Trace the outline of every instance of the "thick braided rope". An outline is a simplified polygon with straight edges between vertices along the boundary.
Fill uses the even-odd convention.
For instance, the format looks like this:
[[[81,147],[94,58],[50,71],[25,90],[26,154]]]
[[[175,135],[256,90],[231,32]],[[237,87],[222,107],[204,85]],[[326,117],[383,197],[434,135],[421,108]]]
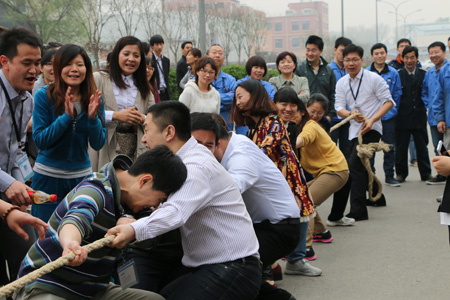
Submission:
[[[368,182],[369,200],[373,202],[377,201],[381,197],[382,193],[382,185],[380,181],[376,176],[373,171],[370,165],[370,160],[374,154],[374,153],[382,150],[385,152],[391,151],[391,145],[387,144],[382,141],[379,143],[375,143],[363,144],[362,141],[361,129],[358,134],[358,143],[357,148],[358,154],[357,154],[367,171],[369,179]],[[351,115],[334,126],[330,130],[330,132],[340,127],[354,118],[358,116],[363,116],[367,121],[367,117],[360,113],[355,114]],[[378,185],[379,189],[377,195],[373,196],[372,197],[373,185],[374,180]]]
[[[71,252],[66,255],[61,257],[54,261],[49,263],[34,271],[18,279],[11,283],[0,288],[0,297],[4,296],[7,297],[11,295],[15,291],[26,286],[28,284],[34,281],[44,275],[51,272],[56,269],[66,265],[75,258],[75,252]],[[83,246],[88,253],[101,248],[110,243],[115,239],[115,235],[110,235],[110,236],[100,239],[90,244]]]

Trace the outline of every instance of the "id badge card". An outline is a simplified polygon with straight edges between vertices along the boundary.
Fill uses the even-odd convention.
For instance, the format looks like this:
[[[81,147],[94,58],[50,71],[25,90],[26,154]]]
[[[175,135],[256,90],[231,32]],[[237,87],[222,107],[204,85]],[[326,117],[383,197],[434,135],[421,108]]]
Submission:
[[[25,181],[25,182],[30,179],[33,175],[33,171],[27,155],[24,152],[20,151],[19,152],[17,158],[17,160],[20,170]]]
[[[119,276],[121,288],[124,290],[140,282],[139,281],[139,280],[135,265],[134,260],[129,260],[123,264],[118,267],[117,271]]]

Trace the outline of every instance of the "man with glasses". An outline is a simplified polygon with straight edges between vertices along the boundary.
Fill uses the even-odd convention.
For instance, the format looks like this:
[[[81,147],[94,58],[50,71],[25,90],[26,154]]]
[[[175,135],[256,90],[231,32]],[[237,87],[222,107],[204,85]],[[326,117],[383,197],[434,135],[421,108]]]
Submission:
[[[339,116],[346,118],[359,112],[366,116],[367,120],[362,116],[358,116],[350,121],[349,138],[351,142],[350,147],[350,157],[348,162],[350,171],[352,175],[352,182],[350,199],[351,207],[350,212],[346,217],[353,218],[357,221],[368,220],[368,214],[366,204],[366,191],[368,188],[368,174],[360,159],[357,154],[358,134],[360,130],[363,136],[363,144],[379,142],[382,132],[381,118],[395,105],[387,84],[383,78],[372,72],[362,69],[364,52],[361,47],[351,44],[345,48],[343,53],[344,61],[344,65],[348,73],[337,82],[336,89],[336,99],[335,108]],[[383,195],[377,202],[377,206],[384,206],[386,201]],[[377,194],[379,187],[374,181],[373,190],[373,195]]]
[[[336,111],[334,110],[335,94],[336,78],[333,69],[329,66],[327,61],[320,55],[323,53],[324,43],[320,36],[312,35],[308,37],[308,38],[305,44],[306,52],[306,60],[299,64],[295,72],[295,74],[301,77],[305,77],[308,79],[310,94],[319,93],[323,94],[329,100],[329,110],[326,117],[329,122],[336,115]]]

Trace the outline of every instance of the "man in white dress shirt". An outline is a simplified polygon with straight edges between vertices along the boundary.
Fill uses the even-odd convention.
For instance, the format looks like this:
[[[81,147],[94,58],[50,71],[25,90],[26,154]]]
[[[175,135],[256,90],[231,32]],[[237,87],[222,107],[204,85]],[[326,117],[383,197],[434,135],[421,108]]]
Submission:
[[[250,216],[247,211],[239,190],[231,177],[208,150],[191,137],[189,109],[183,104],[177,101],[165,101],[150,107],[144,125],[145,132],[142,141],[150,149],[159,145],[166,145],[184,161],[188,171],[187,180],[179,191],[169,196],[168,200],[149,216],[130,224],[120,225],[111,229],[107,234],[118,234],[111,245],[115,247],[122,247],[133,240],[140,241],[155,237],[176,228],[180,228],[184,256],[182,260],[183,265],[191,269],[191,272],[179,278],[164,288],[160,293],[167,299],[254,299],[260,290],[261,270],[258,251],[259,246]]]
[[[263,280],[259,296],[255,299],[294,299],[288,292],[274,287],[266,283],[268,273],[271,273],[271,265],[279,259],[288,255],[296,248],[300,239],[300,212],[287,182],[282,174],[273,162],[249,139],[245,136],[226,131],[225,122],[218,114],[202,113],[192,113],[191,118],[191,124],[192,136],[201,144],[207,147],[233,178],[241,192],[248,211],[252,219],[254,228],[260,245],[259,251],[264,270],[263,275]],[[286,273],[294,275],[317,276],[322,274],[321,270],[309,265],[305,259],[287,264]]]
[[[351,207],[350,212],[347,216],[353,218],[358,221],[368,219],[368,214],[366,204],[366,191],[368,187],[368,175],[360,159],[357,155],[358,135],[359,130],[361,130],[364,144],[379,142],[382,132],[382,128],[381,117],[389,111],[395,104],[393,100],[386,81],[380,76],[372,72],[363,69],[363,48],[352,44],[345,48],[343,53],[344,59],[344,66],[349,73],[340,79],[336,86],[336,98],[335,107],[338,115],[344,118],[356,113],[360,112],[369,119],[365,120],[361,115],[350,121],[349,138],[351,142],[350,149],[349,168],[352,175],[352,182],[350,200]],[[384,194],[377,202],[378,206],[386,205]],[[374,182],[373,191],[374,196],[378,191],[378,186]]]

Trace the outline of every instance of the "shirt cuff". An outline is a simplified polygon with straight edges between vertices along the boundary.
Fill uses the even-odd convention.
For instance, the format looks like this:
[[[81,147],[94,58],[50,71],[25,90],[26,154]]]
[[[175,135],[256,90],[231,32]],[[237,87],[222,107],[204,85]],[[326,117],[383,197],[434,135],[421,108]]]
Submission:
[[[114,111],[105,111],[105,121],[107,122],[111,122],[113,118]]]
[[[146,220],[149,217],[145,217],[138,220],[137,221],[130,224],[133,228],[135,232],[135,238],[137,242],[142,241],[151,238],[155,238],[145,231],[146,230],[148,226]]]
[[[5,192],[9,187],[16,179],[7,173],[1,170],[0,171],[0,192]]]

